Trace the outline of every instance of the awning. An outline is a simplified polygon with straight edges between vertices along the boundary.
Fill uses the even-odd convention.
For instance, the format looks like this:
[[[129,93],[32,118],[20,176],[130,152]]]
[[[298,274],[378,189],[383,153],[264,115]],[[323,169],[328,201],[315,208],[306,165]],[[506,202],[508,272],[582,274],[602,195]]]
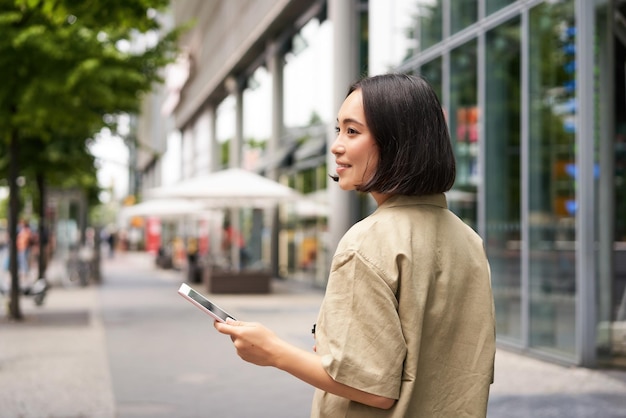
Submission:
[[[294,153],[293,157],[295,162],[299,162],[311,158],[320,156],[325,156],[326,151],[327,141],[325,136],[319,136],[310,139],[301,145]]]
[[[267,171],[291,165],[294,152],[298,149],[298,143],[292,143],[290,144],[284,145],[271,155],[266,152],[257,164],[254,171],[258,173],[262,173]]]

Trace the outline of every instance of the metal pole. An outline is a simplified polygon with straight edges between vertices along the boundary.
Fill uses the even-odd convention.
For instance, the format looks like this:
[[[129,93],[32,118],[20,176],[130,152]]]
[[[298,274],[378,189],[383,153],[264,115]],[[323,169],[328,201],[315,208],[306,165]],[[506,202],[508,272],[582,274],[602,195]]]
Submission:
[[[576,227],[577,243],[576,266],[577,273],[576,328],[577,358],[579,364],[588,367],[596,366],[596,285],[594,244],[596,240],[595,228],[594,161],[595,152],[594,127],[595,116],[594,95],[594,35],[595,3],[587,0],[576,0],[575,6],[576,20],[576,59],[577,67],[576,80],[577,114],[576,120],[577,144],[576,162],[578,167],[578,175]]]
[[[358,58],[358,12],[354,0],[328,0],[329,17],[333,24],[333,31],[334,35],[333,46],[334,69],[333,74],[333,108],[336,115],[344,100],[348,87],[359,77]],[[344,192],[333,181],[329,179],[328,186],[330,212],[329,219],[328,247],[329,255],[333,254],[342,236],[358,219],[358,197],[355,192]],[[334,132],[328,135],[329,140],[327,158],[328,171],[332,173],[335,167],[335,157],[329,152],[335,137]],[[328,270],[330,266],[327,262]]]

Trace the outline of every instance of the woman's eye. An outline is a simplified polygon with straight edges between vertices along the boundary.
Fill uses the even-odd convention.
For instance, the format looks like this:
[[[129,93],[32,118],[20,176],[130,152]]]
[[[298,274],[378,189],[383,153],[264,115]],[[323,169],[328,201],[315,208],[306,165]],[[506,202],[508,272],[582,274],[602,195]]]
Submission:
[[[352,128],[349,127],[345,129],[345,133],[349,135],[355,135],[359,133],[358,131],[353,128]],[[338,126],[336,126],[335,129],[335,133],[338,134],[341,132],[341,128]]]

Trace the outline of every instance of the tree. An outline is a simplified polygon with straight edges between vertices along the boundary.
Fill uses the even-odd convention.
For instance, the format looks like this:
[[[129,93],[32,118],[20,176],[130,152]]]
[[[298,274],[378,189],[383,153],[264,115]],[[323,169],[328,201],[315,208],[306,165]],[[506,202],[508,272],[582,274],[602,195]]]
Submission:
[[[45,210],[46,206],[48,185],[64,188],[76,188],[86,191],[88,204],[96,204],[98,200],[99,189],[94,158],[88,151],[86,142],[79,137],[74,140],[56,141],[43,141],[37,138],[32,138],[25,142],[28,146],[22,148],[19,158],[19,165],[22,169],[22,176],[30,180],[22,190],[26,190],[32,197],[38,220],[38,237],[43,238],[48,236],[49,228],[46,222]],[[46,243],[44,239],[38,239],[38,278],[46,278],[47,258]],[[7,156],[4,144],[0,142],[0,155]],[[0,157],[0,168],[8,164],[7,158]]]
[[[31,173],[42,185],[51,174],[51,168],[62,170],[48,158],[54,150],[84,149],[85,142],[105,126],[115,130],[115,114],[137,112],[142,94],[149,92],[154,84],[161,81],[160,70],[171,61],[176,51],[176,41],[180,28],[159,37],[163,26],[158,13],[167,7],[168,0],[108,0],[105,5],[94,0],[78,2],[70,0],[0,0],[0,77],[8,81],[0,91],[0,141],[8,151],[9,217],[11,292],[10,316],[15,319],[20,319],[16,240],[19,209],[18,190],[16,180],[21,173]],[[25,160],[24,155],[37,155],[37,158]],[[45,193],[40,200],[43,206],[45,199]]]

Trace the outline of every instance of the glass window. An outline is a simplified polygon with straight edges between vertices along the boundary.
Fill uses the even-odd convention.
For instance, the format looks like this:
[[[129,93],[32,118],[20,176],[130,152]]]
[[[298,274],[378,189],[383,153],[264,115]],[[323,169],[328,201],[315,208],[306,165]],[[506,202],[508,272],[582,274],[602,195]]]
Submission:
[[[478,0],[456,0],[450,3],[451,31],[451,35],[462,30],[476,22],[478,17]]]
[[[576,196],[575,127],[576,104],[575,99],[574,2],[543,3],[530,11],[529,30],[529,198],[529,278],[530,316],[530,345],[566,354],[575,354],[575,239]]]
[[[412,37],[417,39],[418,45],[417,50],[424,50],[434,45],[442,40],[443,29],[442,0],[414,0],[414,12],[412,13],[415,17],[415,28],[409,29],[409,34],[413,33]]]
[[[434,89],[440,101],[444,100],[443,99],[442,94],[442,61],[441,57],[440,57],[425,64],[420,68],[420,72],[421,76],[425,78]]]
[[[515,2],[517,0],[487,0],[486,3],[486,11],[487,15],[488,15],[497,11]]]
[[[370,74],[379,74],[390,70],[413,58],[419,53],[441,42],[443,38],[443,0],[396,0],[392,1],[384,0],[369,0],[369,17],[368,42],[369,66]],[[474,16],[473,21],[477,20]]]
[[[456,181],[453,189],[448,195],[449,207],[469,225],[476,230],[476,195],[478,180],[478,124],[477,89],[477,63],[476,59],[477,45],[475,39],[453,50],[450,55],[451,68],[450,73],[450,107],[448,117],[451,137],[457,161]]]
[[[521,195],[520,186],[521,182],[520,169],[521,156],[520,147],[520,87],[521,83],[520,66],[520,20],[516,19],[487,33],[486,38],[486,73],[485,130],[486,152],[485,160],[486,226],[485,244],[492,271],[492,282],[496,309],[497,331],[499,338],[521,341],[521,256]]]

